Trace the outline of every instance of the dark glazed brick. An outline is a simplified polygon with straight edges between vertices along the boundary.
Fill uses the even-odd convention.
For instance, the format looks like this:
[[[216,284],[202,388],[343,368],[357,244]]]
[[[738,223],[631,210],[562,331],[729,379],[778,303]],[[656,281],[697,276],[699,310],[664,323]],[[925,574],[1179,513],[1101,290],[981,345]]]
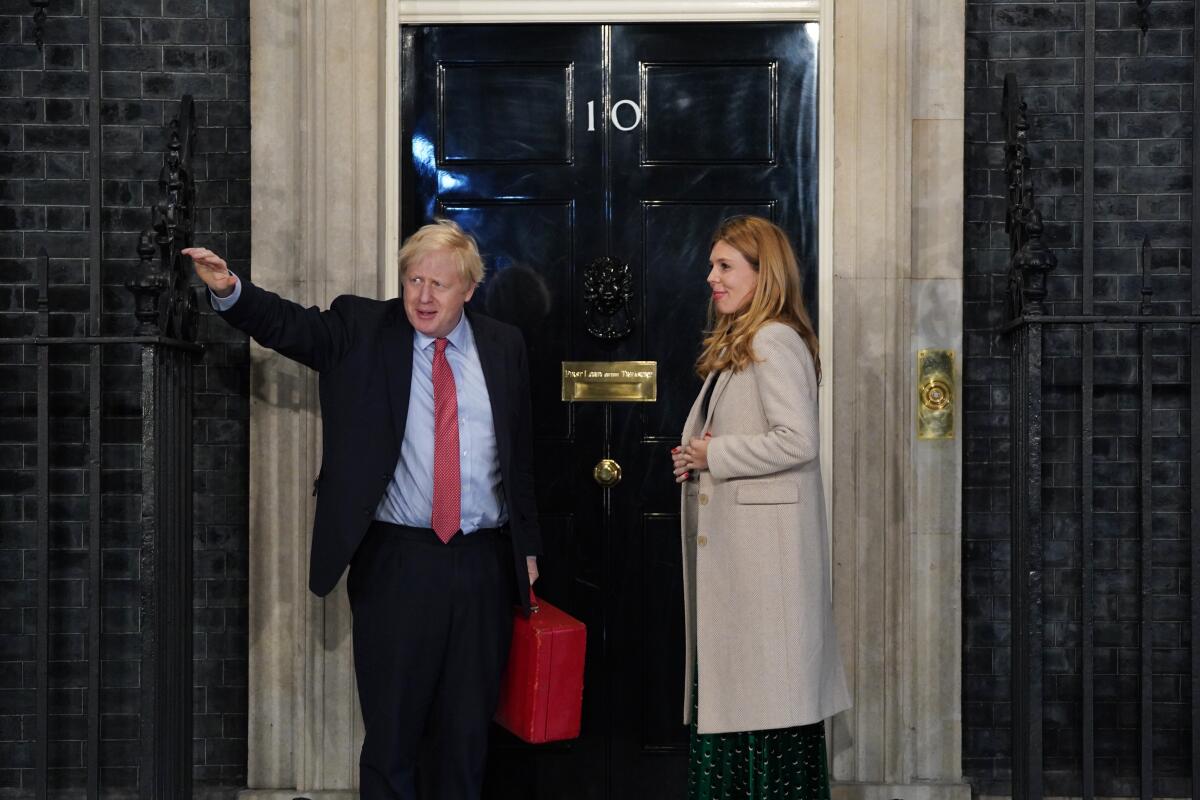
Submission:
[[[1141,163],[1156,166],[1181,164],[1181,147],[1179,141],[1147,141],[1142,144]]]
[[[221,101],[208,103],[210,125],[221,125],[248,128],[250,123],[249,110],[247,103]]]
[[[1119,170],[1119,184],[1121,191],[1136,194],[1167,194],[1189,192],[1191,187],[1191,172],[1185,172],[1178,169],[1166,167],[1124,167]]]
[[[144,19],[141,23],[142,41],[147,44],[223,44],[224,24],[215,20]]]
[[[62,205],[83,205],[87,203],[88,190],[86,181],[78,180],[49,180],[45,181],[26,181],[25,190],[26,202]],[[0,155],[0,166],[4,158]]]
[[[131,45],[140,43],[140,27],[136,19],[123,19],[103,18],[101,22],[101,40],[103,44],[108,45],[122,44]]]
[[[1122,114],[1120,122],[1120,138],[1127,139],[1156,138],[1172,138],[1191,137],[1191,114],[1175,113],[1137,113],[1135,114]]]
[[[1004,30],[1033,30],[1076,29],[1075,13],[1073,8],[1030,3],[1008,3],[997,6],[992,15],[992,29],[999,31]]]
[[[1144,86],[1139,88],[1139,110],[1146,111],[1176,111],[1182,108],[1182,94],[1180,86]]]
[[[239,73],[244,75],[249,73],[249,47],[209,47],[208,52],[209,71],[221,73]]]
[[[23,72],[21,76],[22,96],[27,97],[86,97],[88,93],[88,79],[86,75],[81,73],[41,72]]]
[[[132,300],[123,283],[137,273],[136,234],[150,222],[149,206],[158,201],[164,122],[177,112],[179,94],[189,90],[200,96],[197,175],[205,179],[194,220],[243,267],[248,249],[249,155],[248,44],[249,4],[214,0],[97,0],[102,3],[103,175],[103,326],[114,333],[129,331]],[[87,24],[84,0],[54,0],[43,52],[33,46],[29,5],[21,0],[0,0],[0,98],[0,260],[0,324],[0,336],[30,334],[34,302],[33,253],[43,244],[52,251],[52,333],[75,335],[86,331],[89,226]],[[215,349],[193,369],[197,385],[207,392],[197,406],[199,439],[214,435],[197,460],[195,507],[198,521],[194,536],[198,567],[206,576],[196,611],[196,654],[196,691],[206,708],[194,725],[196,797],[230,796],[246,783],[247,586],[248,350],[243,337],[213,318],[202,329]],[[136,351],[114,347],[106,350],[102,486],[109,492],[104,501],[103,709],[102,779],[108,793],[136,793],[139,760],[140,656],[137,516],[140,485],[139,396],[116,388],[139,383]],[[65,796],[78,795],[85,779],[82,742],[86,737],[82,687],[86,682],[84,651],[87,504],[81,496],[85,478],[86,352],[77,348],[54,349],[52,512],[54,654],[67,659],[52,666],[54,729],[52,784]],[[35,548],[33,410],[31,367],[11,365],[13,348],[0,353],[0,514],[0,609],[25,608],[27,613],[0,614],[0,638],[5,657],[31,657],[26,645],[36,628],[31,581],[38,568],[25,554]],[[32,664],[0,660],[0,794],[30,796],[32,768],[11,765],[27,756],[8,748],[28,745],[33,692],[8,688],[32,685]]]
[[[83,124],[87,122],[85,100],[51,99],[44,100],[46,122],[62,124]]]
[[[1005,318],[1007,242],[1002,231],[1006,180],[995,154],[1001,138],[998,88],[1006,70],[1017,71],[1031,115],[1030,155],[1047,233],[1060,263],[1049,279],[1051,308],[1077,313],[1081,283],[1082,61],[1084,3],[971,2],[967,5],[967,141],[964,276],[964,601],[963,764],[977,794],[1009,794],[1010,651],[995,644],[996,624],[1009,622],[1009,554],[993,550],[1009,537],[1008,343],[993,332]],[[1136,3],[1097,3],[1096,172],[1096,296],[1103,311],[1135,314],[1141,285],[1136,256],[1143,235],[1154,239],[1155,303],[1163,309],[1187,306],[1190,288],[1193,3],[1152,3],[1150,34],[1143,39],[1135,24]],[[1105,330],[1096,337],[1098,377],[1118,386],[1097,389],[1097,486],[1095,530],[1098,596],[1097,707],[1097,792],[1108,796],[1137,792],[1138,447],[1137,336]],[[1079,398],[1079,337],[1047,330],[1047,375],[1059,385],[1047,388],[1045,418],[1047,566],[1044,576],[1047,650],[1045,770],[1050,794],[1078,794],[1079,732]],[[1189,558],[1187,387],[1155,386],[1155,508],[1154,595],[1156,793],[1174,784],[1187,796],[1188,697],[1187,579],[1181,575]],[[1187,375],[1187,337],[1155,334],[1155,378],[1179,381]]]
[[[105,125],[137,123],[152,125],[156,127],[161,127],[163,120],[162,102],[151,100],[132,99],[130,100],[103,100],[101,106],[101,120]]]
[[[101,59],[105,70],[140,72],[141,71],[157,71],[163,68],[163,48],[146,46],[103,46],[101,52]]]
[[[202,17],[206,16],[206,8],[207,4],[206,0],[163,0],[163,15],[166,17]]]
[[[74,150],[88,150],[90,145],[88,128],[78,127],[25,126],[25,149],[30,150],[44,150],[51,151]]]
[[[0,99],[0,119],[7,123],[32,123],[42,121],[43,100],[35,99]]]
[[[156,17],[160,15],[162,10],[162,0],[104,0],[102,7],[102,14],[106,17]]]
[[[10,179],[15,178],[40,178],[44,173],[44,156],[37,153],[0,153],[0,178]]]
[[[1180,58],[1146,58],[1144,59],[1132,59],[1122,62],[1120,72],[1120,82],[1135,84],[1176,84],[1190,81],[1193,68],[1192,60]]]
[[[0,69],[9,70],[18,70],[41,69],[43,62],[43,56],[36,46],[28,45],[0,47]]]
[[[162,48],[163,63],[167,70],[174,72],[204,72],[206,68],[206,48],[201,46],[193,47],[166,47]]]
[[[1039,58],[1053,56],[1056,48],[1055,37],[1052,32],[1024,32],[1007,35],[1009,55],[1013,58]]]
[[[208,74],[146,74],[142,80],[142,96],[150,98],[176,98],[186,94],[192,94],[196,100],[225,97],[226,91],[224,77]]]
[[[137,72],[105,72],[102,78],[102,97],[107,98],[137,98],[141,97],[142,74]]]

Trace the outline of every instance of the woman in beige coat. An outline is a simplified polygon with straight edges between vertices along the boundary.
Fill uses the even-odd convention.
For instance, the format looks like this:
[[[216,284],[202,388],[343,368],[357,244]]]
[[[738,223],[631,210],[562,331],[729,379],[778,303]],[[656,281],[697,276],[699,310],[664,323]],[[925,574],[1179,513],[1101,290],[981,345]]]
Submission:
[[[682,485],[682,533],[687,635],[684,722],[693,725],[688,796],[701,800],[829,798],[823,720],[850,706],[832,620],[829,553],[818,452],[818,386],[820,371],[816,336],[804,305],[797,261],[783,231],[760,217],[735,217],[724,221],[714,236],[710,259],[710,330],[696,368],[705,381],[685,425],[680,446],[672,450],[675,477]]]

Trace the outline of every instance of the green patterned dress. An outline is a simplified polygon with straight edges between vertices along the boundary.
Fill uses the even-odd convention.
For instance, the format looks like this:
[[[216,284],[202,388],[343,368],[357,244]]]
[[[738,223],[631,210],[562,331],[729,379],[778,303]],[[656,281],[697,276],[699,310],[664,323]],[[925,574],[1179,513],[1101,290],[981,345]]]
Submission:
[[[823,722],[782,729],[701,735],[697,732],[698,704],[698,680],[693,680],[693,706],[689,761],[688,796],[690,800],[829,800],[830,792]]]

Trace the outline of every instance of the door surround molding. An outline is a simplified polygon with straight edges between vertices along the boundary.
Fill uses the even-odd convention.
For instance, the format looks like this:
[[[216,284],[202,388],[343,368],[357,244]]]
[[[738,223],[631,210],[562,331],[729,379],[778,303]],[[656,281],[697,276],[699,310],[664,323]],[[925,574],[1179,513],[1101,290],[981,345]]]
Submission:
[[[326,306],[340,292],[394,297],[398,289],[400,25],[414,23],[480,23],[787,20],[820,22],[820,332],[828,371],[822,396],[822,454],[832,496],[835,610],[856,707],[834,721],[830,743],[835,798],[861,800],[901,796],[930,800],[970,798],[961,774],[960,442],[917,443],[914,430],[914,355],[919,347],[961,348],[965,0],[658,0],[526,0],[354,0],[251,0],[252,192],[251,257],[255,280],[303,303]],[[309,488],[321,455],[315,376],[268,351],[251,346],[249,765],[247,798],[352,797],[361,734],[349,647],[350,618],[343,590],[321,601],[307,592],[307,555],[313,508]]]

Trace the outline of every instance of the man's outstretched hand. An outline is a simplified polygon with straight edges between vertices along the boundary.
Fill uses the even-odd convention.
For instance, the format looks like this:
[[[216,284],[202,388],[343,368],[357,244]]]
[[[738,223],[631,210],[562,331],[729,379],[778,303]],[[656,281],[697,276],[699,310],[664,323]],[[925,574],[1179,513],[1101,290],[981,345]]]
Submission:
[[[226,262],[216,254],[205,248],[194,247],[181,249],[181,253],[191,258],[197,275],[217,297],[228,297],[233,291],[234,287],[237,283],[237,278],[229,270]]]

